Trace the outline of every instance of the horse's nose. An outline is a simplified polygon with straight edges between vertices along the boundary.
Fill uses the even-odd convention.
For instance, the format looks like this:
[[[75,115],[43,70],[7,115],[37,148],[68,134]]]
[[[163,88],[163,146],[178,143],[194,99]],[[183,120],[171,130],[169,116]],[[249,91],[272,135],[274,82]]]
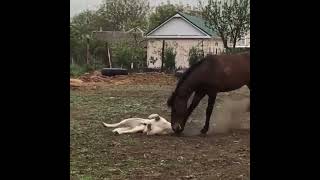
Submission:
[[[182,130],[181,125],[177,123],[176,123],[172,125],[172,128],[175,133],[180,133]]]

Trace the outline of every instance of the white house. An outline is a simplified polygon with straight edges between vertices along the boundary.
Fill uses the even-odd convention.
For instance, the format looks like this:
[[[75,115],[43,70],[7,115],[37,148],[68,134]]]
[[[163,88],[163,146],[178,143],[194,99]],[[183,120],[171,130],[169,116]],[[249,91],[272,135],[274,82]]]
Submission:
[[[161,52],[163,39],[167,45],[173,47],[176,52],[176,68],[188,68],[189,66],[188,57],[189,59],[189,51],[192,47],[196,47],[204,51],[204,55],[211,54],[220,54],[224,49],[223,43],[221,39],[218,35],[205,25],[205,21],[198,17],[192,16],[179,12],[169,18],[161,24],[150,31],[146,33],[147,43],[147,60],[148,68],[161,68]],[[250,43],[250,41],[245,41]]]

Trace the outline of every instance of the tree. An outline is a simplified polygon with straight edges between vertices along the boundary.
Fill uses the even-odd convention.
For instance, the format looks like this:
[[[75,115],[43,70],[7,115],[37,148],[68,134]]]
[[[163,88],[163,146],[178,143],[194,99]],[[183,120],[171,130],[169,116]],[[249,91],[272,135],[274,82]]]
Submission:
[[[103,4],[99,7],[98,13],[104,19],[108,19],[111,24],[113,24],[114,28],[113,30],[128,30],[135,27],[140,27],[145,28],[147,24],[147,14],[149,10],[149,1],[147,0],[105,0]]]
[[[250,28],[250,0],[229,0],[231,1],[224,0],[223,2],[214,0],[209,0],[207,5],[203,9],[202,17],[206,20],[206,25],[211,28],[218,33],[222,40],[225,48],[228,49],[228,39],[233,43],[233,48],[235,48],[236,42],[242,38],[246,34]]]
[[[149,17],[149,30],[153,29],[154,28],[167,19],[171,16],[175,14],[177,11],[181,11],[183,10],[183,6],[182,8],[169,3],[168,1],[167,4],[161,4],[161,5],[156,7],[155,10],[155,12],[151,13]]]
[[[73,17],[70,23],[70,52],[71,58],[75,59],[75,60],[78,64],[82,64],[85,62],[85,58],[87,54],[87,47],[86,47],[88,40],[88,36],[90,36],[92,31],[97,29],[97,24],[95,24],[95,20],[97,17],[96,13],[93,11],[84,11]]]
[[[149,26],[148,30],[151,30],[159,25],[167,19],[172,16],[176,13],[179,12],[183,12],[193,16],[201,16],[201,12],[197,7],[193,7],[189,5],[177,4],[171,4],[168,0],[166,4],[163,4],[163,3],[155,8],[155,11],[150,14],[149,19]]]
[[[146,63],[145,54],[146,52],[141,48],[127,42],[119,42],[115,44],[114,45],[114,62],[112,63],[116,63],[118,66],[123,67],[129,69],[131,68],[131,63],[135,64],[134,65],[134,68],[140,67],[144,67]]]

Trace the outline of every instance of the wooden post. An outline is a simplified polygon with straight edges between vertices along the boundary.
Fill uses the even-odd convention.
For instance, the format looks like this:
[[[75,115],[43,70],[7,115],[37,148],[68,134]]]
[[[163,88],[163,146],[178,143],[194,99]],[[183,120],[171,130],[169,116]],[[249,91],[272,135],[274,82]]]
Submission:
[[[108,48],[108,56],[109,64],[110,68],[112,68],[112,64],[111,59],[109,47]]]
[[[161,59],[162,57],[161,62],[161,72],[163,72],[163,66],[165,58],[164,56],[165,54],[164,50],[165,52],[165,40],[163,40],[162,45],[162,52]]]
[[[203,39],[202,41],[202,57],[204,57],[204,50],[203,45],[204,47],[203,43]]]
[[[109,67],[112,68],[111,58],[110,54],[109,45],[107,41],[106,43],[107,57],[109,63]]]
[[[89,39],[90,38],[86,37],[87,38],[87,42],[86,55],[86,62],[88,66],[89,64],[89,52],[90,54],[89,49]]]

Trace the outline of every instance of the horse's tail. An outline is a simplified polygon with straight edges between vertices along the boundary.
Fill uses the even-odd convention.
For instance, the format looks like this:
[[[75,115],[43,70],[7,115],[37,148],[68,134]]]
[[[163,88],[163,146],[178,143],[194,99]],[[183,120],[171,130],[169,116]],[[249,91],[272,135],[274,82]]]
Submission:
[[[117,126],[121,125],[121,121],[120,123],[110,124],[108,124],[103,122],[103,125],[106,127],[119,127]]]

